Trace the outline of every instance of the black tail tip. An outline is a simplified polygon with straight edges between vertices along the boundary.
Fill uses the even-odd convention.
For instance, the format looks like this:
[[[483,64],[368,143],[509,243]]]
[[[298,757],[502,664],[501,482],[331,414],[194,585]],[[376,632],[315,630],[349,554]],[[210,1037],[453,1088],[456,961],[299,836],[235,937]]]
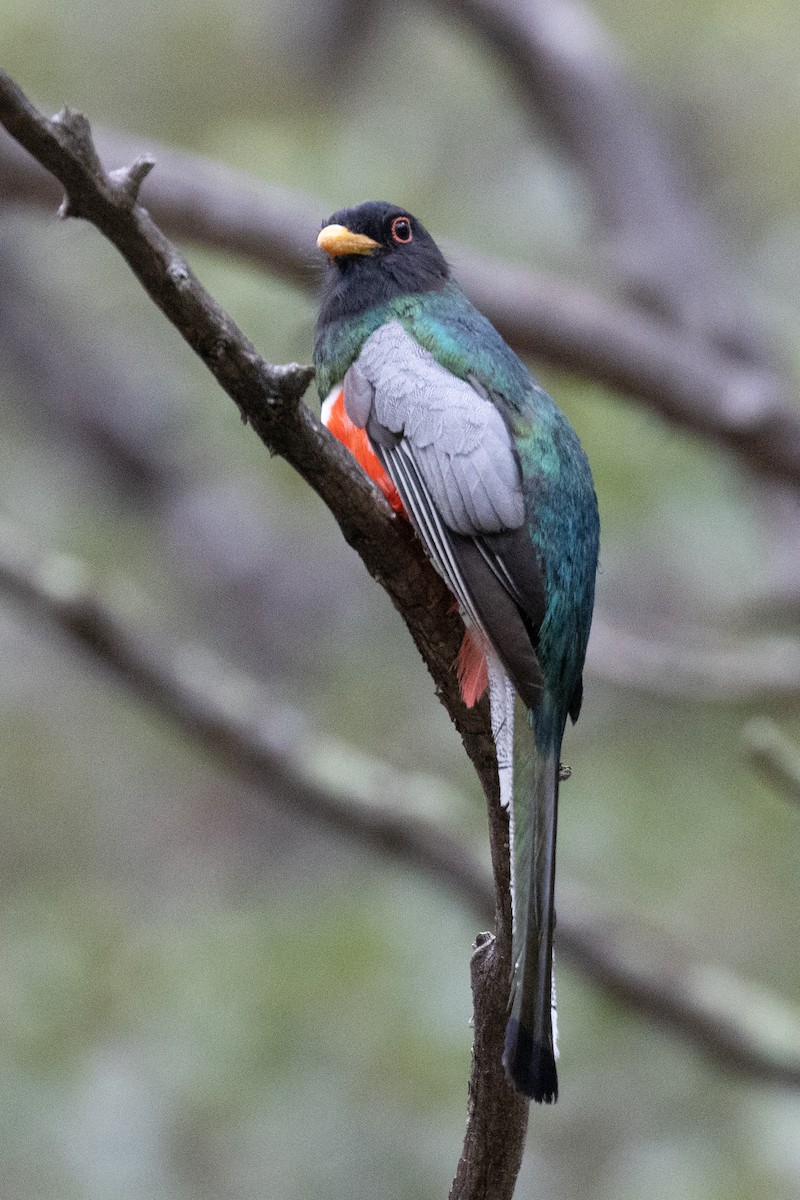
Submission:
[[[538,1103],[554,1103],[558,1098],[558,1084],[555,1055],[552,1047],[533,1040],[529,1031],[513,1016],[509,1020],[506,1030],[503,1063],[512,1082],[519,1091]]]

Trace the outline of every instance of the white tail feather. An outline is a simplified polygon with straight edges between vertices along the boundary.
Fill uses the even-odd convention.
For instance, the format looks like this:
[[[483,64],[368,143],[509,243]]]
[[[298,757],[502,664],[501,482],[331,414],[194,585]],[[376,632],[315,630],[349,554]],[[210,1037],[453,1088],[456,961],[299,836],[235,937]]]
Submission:
[[[557,1006],[556,986],[554,963],[553,958],[553,967],[551,979],[551,1013],[554,1056],[557,1062],[559,1058],[558,1029]]]
[[[492,733],[495,744],[498,763],[500,794],[500,804],[510,810],[513,790],[515,689],[496,655],[489,649],[487,655],[490,707]]]

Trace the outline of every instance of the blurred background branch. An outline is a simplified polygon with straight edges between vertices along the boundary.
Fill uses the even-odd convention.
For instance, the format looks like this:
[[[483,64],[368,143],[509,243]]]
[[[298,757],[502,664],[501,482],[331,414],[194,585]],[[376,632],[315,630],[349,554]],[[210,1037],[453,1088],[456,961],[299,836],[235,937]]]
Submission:
[[[762,364],[744,363],[678,328],[670,329],[639,313],[575,287],[453,247],[447,247],[467,291],[520,353],[529,353],[544,362],[616,388],[652,408],[663,417],[742,456],[749,466],[800,486],[800,415],[790,399],[790,385],[783,375]],[[303,286],[315,286],[311,249],[324,205],[305,195],[286,194],[201,159],[150,144],[159,169],[145,183],[141,198],[167,235],[239,256]],[[0,196],[8,201],[34,203],[52,211],[58,195],[46,173],[32,169],[13,142],[0,138]],[[142,149],[118,134],[102,133],[98,138],[99,151],[108,164],[132,160]]]
[[[787,637],[735,642],[723,647],[704,644],[703,631],[696,627],[670,639],[638,635],[630,629],[611,623],[602,612],[594,618],[590,651],[587,660],[588,670],[611,683],[637,691],[709,702],[757,702],[796,701],[800,694],[800,639]]]
[[[612,269],[621,275],[625,292],[632,300],[694,340],[713,343],[719,351],[768,370],[775,367],[774,354],[732,270],[713,221],[696,200],[645,98],[628,74],[621,54],[590,7],[579,0],[439,0],[441,7],[482,36],[506,68],[525,108],[536,125],[543,125],[584,174],[607,240],[606,250]]]
[[[363,774],[380,780],[380,795],[364,799],[344,794],[327,780],[324,763],[355,750],[330,746],[306,729],[301,740],[286,734],[298,724],[297,715],[278,707],[260,683],[239,673],[206,648],[174,641],[164,629],[140,628],[110,605],[85,565],[71,557],[47,555],[26,544],[15,531],[0,529],[0,591],[46,621],[110,671],[113,678],[164,717],[225,769],[305,818],[423,875],[467,906],[482,923],[492,920],[495,890],[487,871],[471,850],[431,822],[412,815],[414,778],[361,759]],[[663,1025],[709,1056],[716,1065],[762,1082],[800,1088],[800,1059],[783,1058],[782,1047],[738,1017],[734,1003],[723,1013],[693,983],[689,954],[660,935],[661,954],[653,952],[654,930],[637,930],[635,922],[604,919],[600,902],[566,879],[561,881],[563,900],[559,910],[559,953],[607,995],[647,1020]],[[745,995],[744,984],[730,978],[732,996]]]
[[[430,824],[401,811],[413,801],[413,778],[361,759],[366,773],[379,777],[381,796],[370,803],[338,794],[325,784],[325,761],[354,751],[331,746],[306,731],[301,743],[294,742],[287,732],[297,727],[299,714],[276,705],[263,686],[237,672],[207,648],[174,642],[163,629],[138,629],[104,601],[86,565],[73,558],[43,555],[28,545],[14,531],[0,529],[0,590],[49,622],[109,670],[116,681],[175,723],[182,736],[190,738],[224,767],[264,792],[275,795],[300,816],[320,822],[328,831],[363,842],[370,849],[429,875],[435,883],[454,892],[483,922],[492,919],[494,903],[492,882],[483,866],[467,848]]]

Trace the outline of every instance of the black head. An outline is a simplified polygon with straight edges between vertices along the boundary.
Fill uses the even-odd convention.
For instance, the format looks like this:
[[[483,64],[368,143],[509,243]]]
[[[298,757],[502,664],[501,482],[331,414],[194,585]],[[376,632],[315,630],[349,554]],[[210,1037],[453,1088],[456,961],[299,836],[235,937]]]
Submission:
[[[318,244],[326,253],[329,261],[323,295],[321,320],[328,321],[344,315],[355,315],[399,296],[441,289],[450,277],[449,267],[434,241],[422,225],[404,209],[385,202],[370,201],[333,213],[319,235]]]

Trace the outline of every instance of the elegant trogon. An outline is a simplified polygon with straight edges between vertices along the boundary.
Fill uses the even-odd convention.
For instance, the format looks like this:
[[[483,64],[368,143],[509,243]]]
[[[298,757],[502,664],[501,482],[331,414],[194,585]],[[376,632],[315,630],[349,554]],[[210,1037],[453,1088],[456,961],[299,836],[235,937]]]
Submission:
[[[407,515],[458,604],[468,630],[459,664],[462,695],[473,704],[488,682],[492,725],[498,756],[501,802],[509,807],[512,848],[513,969],[503,1064],[518,1090],[540,1102],[557,1099],[555,1000],[552,967],[556,830],[561,745],[567,718],[577,719],[582,699],[582,671],[592,615],[599,537],[597,504],[588,461],[568,420],[492,326],[461,292],[436,244],[418,220],[399,207],[381,202],[368,202],[333,214],[317,239],[328,260],[313,356],[326,424],[348,446],[398,510]],[[530,771],[513,780],[514,694],[525,703],[532,745]]]

